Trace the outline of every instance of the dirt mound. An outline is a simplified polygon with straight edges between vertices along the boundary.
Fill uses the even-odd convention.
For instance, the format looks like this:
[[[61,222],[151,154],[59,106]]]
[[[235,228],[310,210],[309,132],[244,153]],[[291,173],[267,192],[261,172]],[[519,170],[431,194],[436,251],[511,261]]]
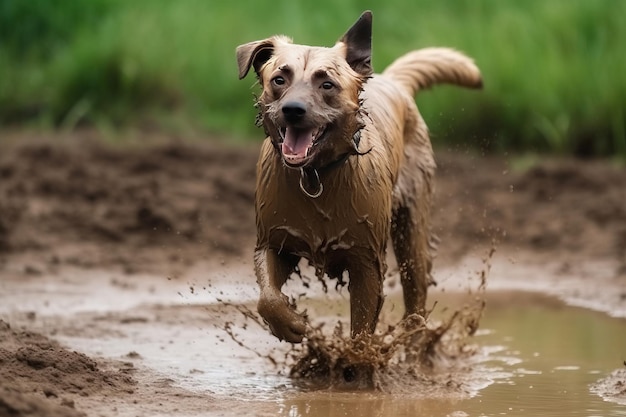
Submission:
[[[486,245],[493,239],[503,248],[529,250],[540,258],[562,259],[563,263],[571,265],[586,257],[617,259],[623,271],[626,266],[626,196],[626,169],[605,160],[545,159],[526,169],[514,169],[516,158],[504,159],[471,155],[439,153],[439,164],[433,229],[443,238],[441,249],[456,257],[477,246]]]
[[[38,250],[46,253],[52,262],[64,262],[87,266],[119,264],[129,269],[149,267],[161,247],[167,246],[162,260],[183,265],[199,258],[238,255],[253,236],[253,194],[255,158],[254,152],[208,144],[170,142],[147,146],[128,145],[123,147],[105,146],[100,142],[77,137],[52,143],[29,139],[2,146],[0,153],[0,252],[11,253]]]
[[[103,371],[95,361],[80,353],[66,350],[56,342],[36,333],[14,330],[5,322],[0,319],[0,415],[21,416],[76,416],[84,414],[74,410],[74,397],[85,397],[96,394],[126,392],[131,394],[136,381],[127,373],[131,370],[119,371]]]

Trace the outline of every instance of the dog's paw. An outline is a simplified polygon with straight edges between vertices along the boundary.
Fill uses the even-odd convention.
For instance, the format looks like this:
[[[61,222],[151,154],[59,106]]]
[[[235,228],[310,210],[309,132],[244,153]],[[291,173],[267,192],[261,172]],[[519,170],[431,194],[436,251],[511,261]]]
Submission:
[[[269,326],[271,331],[278,339],[293,343],[300,343],[305,335],[307,322],[305,317],[301,314],[297,313],[293,307],[289,305],[287,298],[282,293],[278,296],[264,297],[262,296],[258,303],[258,312]]]

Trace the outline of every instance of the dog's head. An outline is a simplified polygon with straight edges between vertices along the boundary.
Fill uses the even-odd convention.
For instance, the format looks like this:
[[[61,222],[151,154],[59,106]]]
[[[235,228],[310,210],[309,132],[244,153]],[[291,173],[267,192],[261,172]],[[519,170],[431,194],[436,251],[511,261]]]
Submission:
[[[240,79],[244,78],[252,67],[256,73],[263,90],[259,99],[260,121],[287,165],[291,167],[308,167],[317,168],[325,166],[348,154],[358,152],[355,138],[362,126],[359,95],[366,80],[372,74],[371,59],[371,33],[372,15],[369,11],[362,14],[359,19],[332,48],[316,47],[293,44],[289,38],[278,36],[241,45],[237,49],[237,57]]]

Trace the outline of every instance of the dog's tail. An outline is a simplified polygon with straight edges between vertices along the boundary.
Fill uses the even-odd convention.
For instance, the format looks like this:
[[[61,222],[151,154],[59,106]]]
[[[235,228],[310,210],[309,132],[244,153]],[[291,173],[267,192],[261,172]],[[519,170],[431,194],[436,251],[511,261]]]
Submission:
[[[410,52],[400,57],[384,70],[383,75],[390,77],[405,88],[411,95],[415,95],[418,91],[429,88],[437,84],[444,83],[453,84],[469,88],[482,88],[482,79],[480,71],[471,58],[455,50],[447,48],[426,48]]]

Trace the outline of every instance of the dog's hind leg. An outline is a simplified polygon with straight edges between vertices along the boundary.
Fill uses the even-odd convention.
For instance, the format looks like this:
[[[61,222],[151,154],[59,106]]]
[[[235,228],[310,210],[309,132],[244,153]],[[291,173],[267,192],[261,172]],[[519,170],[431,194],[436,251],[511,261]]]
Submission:
[[[424,314],[428,286],[431,284],[430,272],[432,265],[432,259],[428,242],[428,233],[425,229],[424,225],[420,225],[421,221],[414,218],[415,208],[400,206],[393,210],[392,229],[392,242],[397,261],[399,267],[405,307],[405,316],[415,313]]]
[[[394,191],[394,198],[392,214],[391,237],[394,250],[400,273],[405,307],[405,316],[415,313],[423,314],[425,310],[427,292],[428,286],[433,283],[430,273],[432,268],[432,261],[434,253],[434,246],[431,240],[430,225],[430,211],[435,165],[425,125],[418,115],[411,129],[406,129],[407,134],[411,135],[405,143],[404,159]]]
[[[281,288],[294,270],[300,258],[289,254],[278,254],[274,249],[256,249],[255,254],[255,271],[260,289],[260,296],[257,308],[259,313],[268,325],[273,334],[280,339],[293,343],[301,342],[306,329],[306,320],[304,316],[296,312],[294,306],[290,305],[288,298],[281,292]]]

